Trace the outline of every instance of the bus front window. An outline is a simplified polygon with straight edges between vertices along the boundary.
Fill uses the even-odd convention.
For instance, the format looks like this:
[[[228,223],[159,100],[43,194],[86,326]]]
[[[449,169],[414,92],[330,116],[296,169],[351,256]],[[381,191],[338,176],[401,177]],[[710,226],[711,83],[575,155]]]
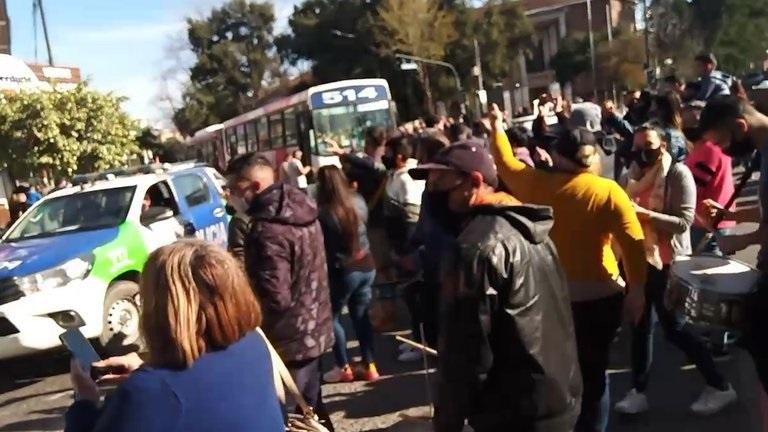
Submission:
[[[322,156],[329,155],[325,139],[329,139],[338,143],[341,147],[359,150],[363,149],[365,130],[372,126],[393,127],[392,113],[390,110],[389,101],[383,100],[374,102],[354,105],[348,105],[317,109],[312,111],[317,147],[315,151]]]

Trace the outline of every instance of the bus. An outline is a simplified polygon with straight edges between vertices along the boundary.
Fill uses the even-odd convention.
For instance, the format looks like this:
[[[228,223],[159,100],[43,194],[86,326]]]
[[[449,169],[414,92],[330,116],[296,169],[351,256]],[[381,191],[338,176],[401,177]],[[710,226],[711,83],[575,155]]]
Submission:
[[[395,126],[396,110],[387,81],[383,79],[353,79],[318,85],[298,93],[272,101],[262,106],[221,123],[209,126],[197,132],[186,141],[188,157],[209,163],[220,170],[224,169],[229,159],[244,152],[257,151],[270,160],[276,168],[289,153],[299,148],[304,154],[304,163],[316,168],[331,164],[339,164],[338,157],[328,151],[328,141],[334,141],[344,148],[353,151],[362,150],[365,130],[372,126],[381,126],[389,129]]]

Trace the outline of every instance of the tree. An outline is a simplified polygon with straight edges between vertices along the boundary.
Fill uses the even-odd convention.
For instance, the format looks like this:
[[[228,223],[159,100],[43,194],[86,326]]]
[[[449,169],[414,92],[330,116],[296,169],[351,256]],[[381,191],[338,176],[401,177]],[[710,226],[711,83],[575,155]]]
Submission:
[[[190,80],[183,92],[181,108],[174,113],[174,121],[181,132],[187,135],[205,126],[225,120],[253,108],[253,101],[262,96],[267,85],[280,74],[278,58],[275,54],[273,31],[275,17],[272,4],[268,2],[249,2],[245,0],[230,0],[219,8],[214,8],[209,16],[201,19],[187,18],[187,35],[191,49],[197,60],[190,70]]]
[[[481,54],[481,64],[484,76],[487,80],[498,82],[515,75],[519,72],[519,65],[516,60],[517,56],[525,50],[529,44],[533,31],[532,26],[525,16],[524,11],[518,2],[507,0],[489,0],[481,8],[470,8],[465,5],[456,5],[456,28],[459,36],[449,49],[451,58],[460,65],[460,69],[469,77],[471,68],[475,65],[474,50],[474,40],[477,39]]]
[[[558,50],[556,54],[550,58],[550,65],[555,72],[557,81],[563,85],[572,81],[582,73],[587,72],[591,69],[591,61],[589,41],[588,37],[568,37],[560,41]]]
[[[342,79],[380,76],[389,65],[383,67],[381,58],[376,49],[376,44],[370,29],[376,9],[377,2],[362,2],[358,0],[307,0],[295,7],[288,21],[291,32],[276,37],[276,45],[284,62],[295,66],[304,61],[311,61],[313,74],[318,81],[324,82]]]
[[[632,89],[642,88],[646,83],[647,79],[645,71],[645,48],[643,35],[634,33],[619,34],[610,44],[607,39],[601,39],[596,49],[598,80],[602,82],[610,82],[625,88]]]
[[[754,70],[758,64],[762,71],[762,63],[766,58],[766,50],[768,46],[768,0],[730,0],[722,18],[723,22],[722,28],[715,41],[713,49],[723,70],[733,74],[743,74]]]
[[[378,24],[374,28],[374,33],[380,52],[384,55],[393,55],[399,52],[434,60],[443,60],[446,46],[456,38],[456,33],[454,27],[454,17],[450,11],[442,8],[436,0],[383,0],[377,9],[378,15]],[[418,72],[419,80],[424,89],[428,110],[433,109],[432,96],[426,67],[419,67]]]
[[[183,158],[183,148],[181,148],[182,143],[175,138],[171,138],[163,141],[158,133],[152,127],[146,127],[141,129],[137,137],[138,144],[141,149],[151,151],[153,156],[161,162],[180,162]]]
[[[124,99],[92,90],[84,83],[69,91],[27,92],[0,96],[0,159],[18,179],[44,173],[55,176],[102,170],[126,165],[130,158],[138,154],[139,150],[136,141],[137,124],[119,107]]]

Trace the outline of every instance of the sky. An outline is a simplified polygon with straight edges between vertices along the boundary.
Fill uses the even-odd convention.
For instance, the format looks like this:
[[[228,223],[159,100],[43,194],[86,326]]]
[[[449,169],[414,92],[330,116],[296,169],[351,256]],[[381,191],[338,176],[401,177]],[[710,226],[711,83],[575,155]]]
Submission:
[[[44,4],[54,63],[58,65],[80,67],[82,75],[97,89],[128,97],[123,107],[133,116],[159,126],[169,126],[169,107],[159,96],[163,91],[162,79],[163,71],[180,62],[185,61],[184,57],[169,57],[168,53],[184,43],[184,19],[188,16],[202,16],[214,6],[225,2],[220,0],[50,0]],[[12,55],[27,61],[35,61],[35,42],[32,9],[33,0],[6,0],[11,23]],[[277,21],[277,33],[286,31],[288,17],[299,0],[273,0]],[[48,61],[42,29],[38,17],[37,60],[42,63]],[[178,79],[170,81],[170,94],[178,94],[179,87]]]

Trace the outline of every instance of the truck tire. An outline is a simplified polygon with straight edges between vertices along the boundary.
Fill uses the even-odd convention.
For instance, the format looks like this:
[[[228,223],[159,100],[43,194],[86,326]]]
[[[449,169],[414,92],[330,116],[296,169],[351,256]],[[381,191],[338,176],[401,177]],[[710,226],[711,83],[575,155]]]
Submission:
[[[110,286],[105,297],[104,308],[103,329],[100,338],[100,343],[106,354],[110,356],[123,355],[131,352],[140,351],[143,347],[143,341],[140,334],[139,317],[139,289],[138,284],[132,281],[115,281]]]

